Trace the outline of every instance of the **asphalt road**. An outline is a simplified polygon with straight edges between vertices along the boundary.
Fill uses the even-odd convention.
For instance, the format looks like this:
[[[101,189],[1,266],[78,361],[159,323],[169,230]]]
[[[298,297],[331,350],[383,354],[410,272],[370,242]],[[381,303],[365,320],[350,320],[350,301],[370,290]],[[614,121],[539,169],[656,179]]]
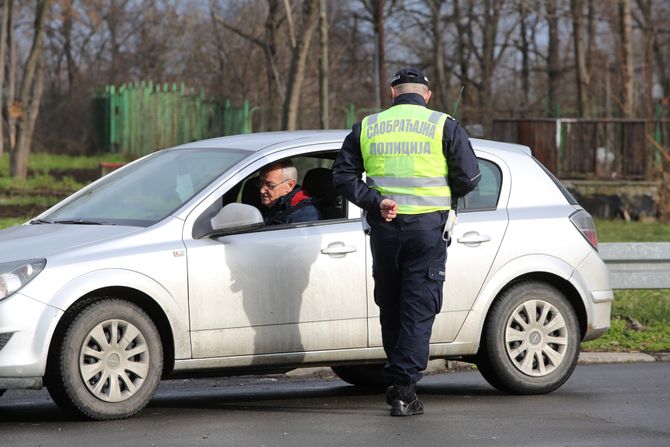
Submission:
[[[670,446],[670,362],[579,366],[572,377],[559,391],[543,396],[508,396],[499,393],[486,384],[477,372],[468,371],[427,376],[418,388],[426,407],[426,415],[392,419],[381,394],[360,391],[336,379],[287,379],[282,377],[210,379],[164,382],[150,405],[138,415],[128,420],[104,422],[80,422],[66,419],[44,392],[11,390],[0,399],[0,445],[9,446],[320,446]]]

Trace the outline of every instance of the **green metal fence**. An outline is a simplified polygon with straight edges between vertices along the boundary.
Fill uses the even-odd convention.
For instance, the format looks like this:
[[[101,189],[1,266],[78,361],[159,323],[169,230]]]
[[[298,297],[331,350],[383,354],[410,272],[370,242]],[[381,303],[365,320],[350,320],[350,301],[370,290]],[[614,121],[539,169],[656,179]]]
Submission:
[[[147,154],[155,150],[205,138],[251,132],[249,116],[249,105],[246,100],[241,108],[233,108],[229,100],[215,100],[206,98],[202,89],[198,93],[182,84],[155,84],[150,81],[117,86],[106,86],[103,92],[94,98],[94,106],[100,128],[101,144],[106,151],[125,153],[136,156]]]

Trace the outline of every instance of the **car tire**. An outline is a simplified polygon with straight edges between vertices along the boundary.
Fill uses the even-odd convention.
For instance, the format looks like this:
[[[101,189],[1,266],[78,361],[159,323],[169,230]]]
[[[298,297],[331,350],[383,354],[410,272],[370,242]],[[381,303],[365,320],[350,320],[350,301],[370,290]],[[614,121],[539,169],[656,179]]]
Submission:
[[[486,320],[479,353],[475,359],[478,368],[484,378],[494,387],[503,392],[513,394],[545,394],[556,390],[570,377],[577,363],[581,339],[580,329],[576,314],[568,299],[556,288],[548,284],[540,282],[525,282],[514,285],[504,292],[491,308]]]
[[[383,372],[385,364],[366,364],[362,365],[345,365],[333,366],[332,369],[337,376],[342,380],[350,384],[361,387],[376,389],[383,389],[386,387],[386,383]]]
[[[61,339],[56,341],[47,372],[47,388],[54,401],[65,411],[83,419],[106,420],[127,418],[143,409],[153,396],[159,383],[163,366],[163,353],[160,337],[155,325],[147,314],[135,304],[119,299],[107,298],[84,306],[70,320]]]
[[[4,389],[0,389],[0,397],[7,391]]]

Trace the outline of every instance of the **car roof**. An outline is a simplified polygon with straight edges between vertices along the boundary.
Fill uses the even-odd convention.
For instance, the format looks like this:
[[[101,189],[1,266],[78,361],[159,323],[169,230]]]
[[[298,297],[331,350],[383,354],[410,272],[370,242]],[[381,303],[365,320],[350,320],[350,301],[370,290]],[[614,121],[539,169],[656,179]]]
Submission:
[[[340,144],[351,130],[300,130],[298,131],[284,131],[262,132],[227,136],[201,140],[178,146],[174,149],[207,148],[234,149],[255,152],[270,150],[278,150],[292,147],[319,144],[336,143]],[[504,152],[509,153],[531,155],[530,148],[522,145],[482,139],[470,138],[474,149],[488,151],[494,153]]]

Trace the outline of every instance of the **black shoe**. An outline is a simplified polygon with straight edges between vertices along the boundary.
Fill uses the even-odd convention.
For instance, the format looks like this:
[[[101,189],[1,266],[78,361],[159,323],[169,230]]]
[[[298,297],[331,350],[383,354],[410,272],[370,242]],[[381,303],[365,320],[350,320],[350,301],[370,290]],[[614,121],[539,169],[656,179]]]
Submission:
[[[399,399],[392,401],[391,405],[390,416],[406,416],[419,415],[424,413],[424,408],[423,404],[420,400],[416,399],[408,403],[405,402]]]
[[[391,385],[386,390],[385,396],[386,398],[386,402],[388,405],[392,405],[393,401],[398,400],[400,399],[400,395],[398,390],[397,390],[395,386]]]

